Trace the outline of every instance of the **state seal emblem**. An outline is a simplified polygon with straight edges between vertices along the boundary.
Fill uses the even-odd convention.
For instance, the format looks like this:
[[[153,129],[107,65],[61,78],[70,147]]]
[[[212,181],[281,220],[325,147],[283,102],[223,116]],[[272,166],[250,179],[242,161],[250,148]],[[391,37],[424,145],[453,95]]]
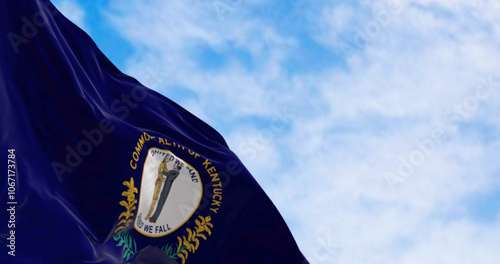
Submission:
[[[190,254],[194,254],[202,243],[212,235],[213,226],[212,221],[218,213],[221,207],[223,199],[223,184],[217,168],[210,160],[172,140],[165,138],[153,136],[143,132],[133,149],[129,163],[130,167],[135,173],[130,179],[122,182],[124,189],[122,193],[123,199],[119,203],[122,211],[119,215],[114,232],[113,239],[117,242],[116,246],[123,248],[123,260],[127,261],[140,250],[148,246],[154,246],[160,249],[168,256],[174,260],[178,260],[185,264]],[[155,147],[145,148],[149,141],[156,141]],[[157,143],[162,144],[160,148],[156,147]]]
[[[174,231],[185,223],[192,215],[196,210],[201,200],[203,188],[199,173],[192,166],[176,156],[168,150],[155,148],[151,148],[148,152],[144,165],[137,215],[134,225],[135,229],[144,235],[152,237],[158,237],[166,235]]]

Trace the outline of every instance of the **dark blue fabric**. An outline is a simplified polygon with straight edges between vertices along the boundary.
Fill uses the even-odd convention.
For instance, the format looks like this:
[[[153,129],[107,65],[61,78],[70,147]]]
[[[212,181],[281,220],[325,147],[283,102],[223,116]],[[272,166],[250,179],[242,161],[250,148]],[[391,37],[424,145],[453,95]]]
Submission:
[[[190,251],[186,263],[306,263],[284,221],[270,200],[216,131],[175,103],[120,72],[99,50],[90,37],[60,14],[50,2],[39,0],[0,0],[0,143],[0,162],[7,163],[9,149],[15,149],[15,192],[12,200],[8,195],[7,175],[2,175],[0,204],[9,209],[8,202],[15,202],[15,227],[8,227],[10,212],[2,209],[0,228],[2,245],[0,263],[117,263],[132,262],[148,245],[161,249],[162,245],[176,244],[178,236],[185,236],[187,227],[192,228],[198,216],[211,215],[212,234],[202,241],[195,253]],[[125,188],[123,182],[132,179],[140,191],[143,163],[137,162],[137,169],[131,169],[132,155],[139,139],[145,133],[157,138],[144,142],[144,150],[137,157],[143,162],[148,149],[155,147],[165,149],[158,138],[166,139],[200,155],[198,159],[209,160],[224,181],[221,204],[217,214],[209,210],[214,188],[205,188],[201,205],[185,225],[168,235],[156,238],[143,236],[129,225],[117,233]],[[211,177],[205,168],[184,150],[175,153],[190,164],[196,164],[204,186],[210,187]],[[125,248],[117,245],[116,234],[128,234],[127,239],[134,247],[133,254],[124,258]],[[15,233],[15,257],[6,253],[13,250],[4,243],[13,229]]]

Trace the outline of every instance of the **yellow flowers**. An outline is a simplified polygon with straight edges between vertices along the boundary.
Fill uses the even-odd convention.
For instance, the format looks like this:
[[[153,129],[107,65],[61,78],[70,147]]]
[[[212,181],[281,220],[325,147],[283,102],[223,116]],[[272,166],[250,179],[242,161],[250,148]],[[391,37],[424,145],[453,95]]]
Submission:
[[[119,223],[118,224],[119,226],[115,231],[116,234],[119,230],[123,229],[133,222],[132,216],[134,215],[133,210],[137,209],[136,208],[135,203],[136,205],[137,201],[135,198],[135,194],[133,193],[138,193],[138,189],[134,186],[134,181],[132,177],[131,177],[130,181],[124,181],[122,184],[129,188],[128,189],[127,191],[122,192],[122,196],[128,197],[127,198],[127,200],[122,200],[119,204],[125,207],[126,211],[121,213],[118,219],[121,219]]]
[[[187,236],[177,236],[178,244],[176,245],[177,249],[176,252],[174,245],[164,245],[162,249],[166,254],[175,259],[182,258],[182,264],[185,264],[189,254],[195,252],[200,247],[200,239],[206,240],[212,233],[213,224],[210,221],[212,220],[210,216],[199,216],[195,220],[195,224],[194,228],[186,228]],[[138,189],[134,185],[134,181],[132,177],[129,181],[124,181],[122,184],[129,188],[121,194],[127,198],[126,200],[122,200],[119,204],[125,208],[126,210],[120,214],[119,219],[118,227],[115,232],[114,240],[119,241],[118,246],[124,246],[124,259],[127,260],[137,252],[137,246],[132,235],[127,231],[117,232],[129,226],[133,221],[134,211],[136,208],[137,201],[134,194],[138,193]]]
[[[214,226],[210,223],[211,219],[210,215],[206,217],[200,216],[198,217],[200,218],[195,220],[196,226],[194,231],[189,228],[186,229],[188,236],[177,237],[179,243],[178,244],[177,252],[174,254],[182,259],[182,263],[184,264],[188,256],[189,252],[194,253],[198,248],[200,243],[199,238],[206,240],[207,236],[202,232],[206,232],[210,237],[211,233],[210,227],[211,229]]]

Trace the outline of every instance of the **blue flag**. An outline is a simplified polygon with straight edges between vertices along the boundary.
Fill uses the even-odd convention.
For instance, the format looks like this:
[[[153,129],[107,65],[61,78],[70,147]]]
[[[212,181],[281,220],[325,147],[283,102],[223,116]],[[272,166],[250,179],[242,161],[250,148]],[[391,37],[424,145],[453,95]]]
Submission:
[[[216,131],[180,106],[121,72],[100,52],[89,36],[69,21],[47,0],[0,0],[0,72],[1,158],[4,165],[0,201],[3,207],[0,231],[2,249],[0,263],[260,263],[307,263],[280,214],[258,184]]]

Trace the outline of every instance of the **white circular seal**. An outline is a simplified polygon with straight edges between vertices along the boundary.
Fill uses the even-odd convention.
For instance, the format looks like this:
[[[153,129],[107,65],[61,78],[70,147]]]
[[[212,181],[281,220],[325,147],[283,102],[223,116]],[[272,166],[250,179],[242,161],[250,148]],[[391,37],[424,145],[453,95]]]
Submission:
[[[166,235],[174,231],[185,223],[197,209],[201,201],[203,186],[198,172],[190,165],[176,156],[169,150],[154,148],[150,148],[144,165],[137,214],[134,226],[136,230],[144,235],[152,237],[158,237]]]

